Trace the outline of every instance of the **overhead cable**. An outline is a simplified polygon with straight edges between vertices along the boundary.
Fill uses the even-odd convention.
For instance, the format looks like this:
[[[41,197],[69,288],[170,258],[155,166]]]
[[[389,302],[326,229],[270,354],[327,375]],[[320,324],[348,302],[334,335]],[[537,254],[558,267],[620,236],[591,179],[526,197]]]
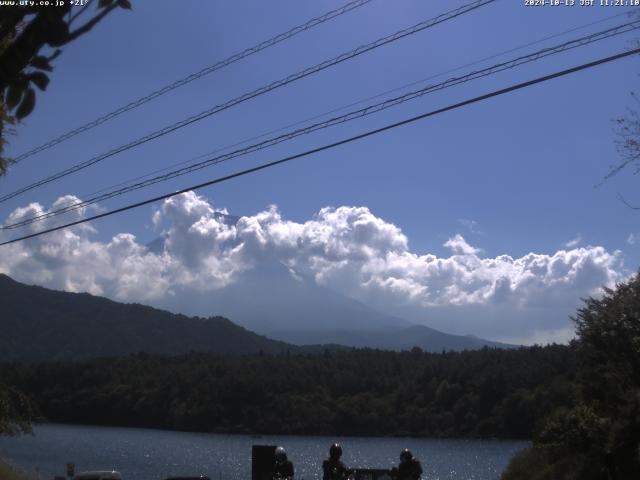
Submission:
[[[337,9],[333,10],[262,42],[206,67],[181,79],[173,82],[153,92],[116,109],[94,120],[84,124],[57,137],[12,159],[11,163],[16,164],[27,158],[61,143],[79,134],[92,129],[124,113],[141,106],[171,91],[183,86],[243,59],[275,45],[296,35],[362,6],[373,0],[354,0]],[[80,15],[88,8],[87,4],[76,16]]]
[[[628,16],[628,12],[622,12],[607,17],[538,39],[462,65],[402,85],[349,103],[315,115],[279,127],[227,145],[185,160],[182,160],[111,185],[81,196],[81,198],[91,198],[97,195],[153,176],[180,166],[190,164],[214,154],[222,152],[286,130],[327,116],[367,102],[423,83],[427,81],[477,65],[523,49],[597,24],[603,23],[621,16]],[[78,203],[77,201],[69,201],[60,206],[64,207],[74,205]]]
[[[607,63],[640,53],[640,47],[632,50],[625,51],[587,63],[517,84],[438,109],[375,129],[303,152],[214,179],[176,191],[168,193],[102,213],[37,232],[0,243],[0,246],[11,244],[74,226],[120,213],[188,192],[230,180],[302,158],[343,145],[347,144],[405,125],[433,116],[518,90]]]
[[[635,30],[640,28],[640,20],[638,20],[597,32],[503,62],[457,77],[453,77],[443,82],[427,86],[339,116],[301,128],[225,154],[216,156],[170,172],[124,187],[100,194],[84,200],[63,205],[57,209],[2,226],[1,230],[14,229],[85,207],[115,197],[211,166],[279,144],[307,134],[370,115],[421,97],[427,94],[491,75],[562,52],[587,45]]]
[[[4,202],[21,194],[77,172],[113,156],[187,126],[246,101],[338,64],[385,45],[457,17],[485,5],[492,3],[497,0],[478,0],[424,21],[385,37],[320,63],[255,90],[199,113],[99,155],[7,194],[0,196],[0,203]]]

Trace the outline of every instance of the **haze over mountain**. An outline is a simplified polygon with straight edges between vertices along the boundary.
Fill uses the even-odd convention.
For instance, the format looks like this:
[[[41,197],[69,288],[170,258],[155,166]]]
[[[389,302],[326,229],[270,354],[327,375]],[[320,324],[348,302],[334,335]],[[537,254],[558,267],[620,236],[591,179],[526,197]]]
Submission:
[[[207,318],[191,317],[137,304],[124,304],[88,294],[62,292],[22,284],[0,273],[0,296],[3,300],[3,314],[0,318],[0,361],[52,359],[120,355],[138,352],[178,354],[193,351],[213,352],[222,354],[291,353],[319,353],[325,349],[317,343],[339,343],[350,346],[364,346],[391,349],[406,349],[416,346],[433,351],[478,348],[486,344],[495,345],[478,339],[448,335],[423,327],[381,326],[379,330],[351,331],[326,330],[322,332],[304,332],[305,336],[292,332],[288,335],[292,342],[311,344],[316,346],[299,346],[271,339],[248,330],[221,316]],[[355,315],[358,306],[363,320],[368,310],[363,306],[345,301]],[[331,298],[331,293],[321,289],[317,293]],[[321,297],[316,297],[317,303],[308,305],[320,306]],[[330,309],[319,309],[320,313],[330,313]],[[380,316],[381,323],[386,317]],[[335,327],[335,322],[327,322]]]
[[[384,328],[400,328],[410,326],[409,322],[396,317],[382,314],[357,301],[326,288],[293,273],[284,265],[276,261],[266,261],[253,269],[240,274],[236,281],[224,288],[197,294],[192,293],[188,305],[179,300],[184,297],[178,289],[175,295],[160,302],[164,306],[172,310],[193,314],[209,311],[214,311],[246,327],[264,334],[270,334],[274,332],[297,330],[304,331],[360,330],[366,331]]]
[[[313,280],[296,274],[278,261],[266,260],[258,266],[241,274],[235,282],[225,288],[196,295],[191,292],[189,305],[178,300],[185,297],[178,292],[160,303],[167,309],[196,315],[200,312],[212,310],[251,330],[270,337],[299,345],[312,344],[335,344],[396,350],[408,349],[417,346],[428,351],[476,349],[484,346],[509,347],[514,346],[469,336],[452,335],[421,325],[416,325],[398,317],[384,314],[359,302],[317,284]]]

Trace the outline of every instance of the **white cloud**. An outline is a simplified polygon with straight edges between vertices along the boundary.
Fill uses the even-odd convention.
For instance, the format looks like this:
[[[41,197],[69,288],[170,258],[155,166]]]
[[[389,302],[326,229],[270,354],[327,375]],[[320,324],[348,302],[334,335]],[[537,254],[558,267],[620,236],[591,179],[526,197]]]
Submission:
[[[480,250],[469,245],[466,241],[462,235],[458,234],[453,237],[442,245],[449,248],[456,254],[461,255],[469,255],[474,256],[481,252]]]
[[[582,243],[582,238],[580,234],[577,234],[576,237],[569,241],[565,243],[565,247],[568,248],[573,248],[577,246],[581,243]]]
[[[153,221],[165,239],[163,251],[150,251],[130,233],[120,233],[107,242],[92,240],[93,228],[86,226],[69,229],[0,248],[0,270],[21,281],[72,291],[86,291],[124,301],[135,301],[159,305],[166,304],[166,297],[223,289],[263,262],[275,260],[284,264],[297,275],[383,310],[450,332],[467,333],[496,338],[531,339],[567,337],[568,317],[579,303],[579,297],[597,294],[602,285],[611,286],[622,278],[620,252],[610,252],[599,246],[568,249],[550,253],[530,253],[519,258],[503,255],[487,259],[459,233],[443,244],[452,250],[452,256],[442,257],[410,251],[407,238],[398,227],[376,216],[365,207],[324,207],[311,220],[301,223],[285,220],[275,205],[252,216],[241,217],[236,223],[225,221],[224,210],[216,209],[209,201],[190,192],[166,200],[154,214]],[[12,212],[7,221],[12,222],[46,212],[42,205],[32,204]],[[206,315],[215,314],[215,305],[208,311],[188,312]]]
[[[630,233],[627,238],[625,242],[629,245],[635,245],[638,241],[638,236],[632,233]]]

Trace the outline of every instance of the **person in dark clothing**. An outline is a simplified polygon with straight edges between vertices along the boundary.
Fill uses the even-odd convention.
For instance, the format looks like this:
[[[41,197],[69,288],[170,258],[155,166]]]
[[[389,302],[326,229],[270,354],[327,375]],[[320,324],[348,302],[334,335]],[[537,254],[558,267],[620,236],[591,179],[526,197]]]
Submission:
[[[397,480],[419,480],[423,471],[420,462],[416,459],[414,457],[410,450],[404,449],[400,455],[400,463],[397,469],[393,468],[393,472]]]
[[[323,480],[345,480],[350,475],[350,471],[340,459],[342,454],[342,448],[337,442],[330,446],[329,454],[329,458],[323,461]]]
[[[276,448],[274,456],[274,461],[273,480],[289,480],[293,479],[294,474],[294,470],[292,462],[288,460],[286,452],[283,447],[280,446]]]

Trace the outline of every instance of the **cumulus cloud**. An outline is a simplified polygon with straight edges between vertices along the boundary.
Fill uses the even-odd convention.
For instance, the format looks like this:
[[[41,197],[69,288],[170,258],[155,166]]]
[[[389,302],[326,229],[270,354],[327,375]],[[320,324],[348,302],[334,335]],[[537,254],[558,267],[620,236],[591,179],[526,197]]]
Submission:
[[[638,238],[635,234],[631,233],[627,236],[626,243],[629,245],[634,245],[638,242]]]
[[[532,253],[516,258],[506,255],[486,257],[460,234],[453,236],[444,243],[452,255],[443,257],[413,252],[406,237],[400,228],[376,216],[366,207],[325,207],[303,224],[286,220],[275,205],[253,215],[233,219],[206,199],[191,192],[167,199],[152,216],[162,240],[160,248],[147,248],[131,233],[119,233],[107,242],[92,240],[94,229],[88,226],[64,230],[0,248],[0,271],[22,281],[70,291],[85,291],[119,300],[164,305],[169,297],[224,289],[245,277],[265,262],[276,261],[284,265],[297,277],[331,289],[387,312],[451,332],[507,339],[565,338],[568,329],[568,317],[583,296],[597,295],[602,285],[611,286],[621,278],[621,254],[598,246],[566,249],[551,253]],[[10,223],[47,211],[40,204],[32,204],[15,210],[6,221]],[[215,314],[215,305],[208,311],[187,313]]]

